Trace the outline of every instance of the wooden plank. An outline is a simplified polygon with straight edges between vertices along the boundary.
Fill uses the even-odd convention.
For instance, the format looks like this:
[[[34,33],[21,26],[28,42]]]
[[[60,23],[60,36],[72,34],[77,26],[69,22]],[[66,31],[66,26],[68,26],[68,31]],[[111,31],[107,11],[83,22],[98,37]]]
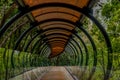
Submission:
[[[52,69],[41,78],[38,80],[74,80],[67,70],[66,71],[65,67],[52,67]]]

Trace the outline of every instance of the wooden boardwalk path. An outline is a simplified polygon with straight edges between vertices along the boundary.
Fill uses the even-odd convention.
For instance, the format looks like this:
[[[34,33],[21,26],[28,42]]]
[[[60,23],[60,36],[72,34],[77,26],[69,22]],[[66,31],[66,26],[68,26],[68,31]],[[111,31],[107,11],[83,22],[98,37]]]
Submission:
[[[67,69],[63,66],[51,66],[47,67],[39,67],[26,72],[13,78],[12,78],[8,80],[76,80],[78,79],[74,79],[72,75],[71,77],[71,75]]]
[[[52,67],[50,71],[41,77],[39,80],[74,80],[72,76],[70,74],[65,68],[66,67]]]

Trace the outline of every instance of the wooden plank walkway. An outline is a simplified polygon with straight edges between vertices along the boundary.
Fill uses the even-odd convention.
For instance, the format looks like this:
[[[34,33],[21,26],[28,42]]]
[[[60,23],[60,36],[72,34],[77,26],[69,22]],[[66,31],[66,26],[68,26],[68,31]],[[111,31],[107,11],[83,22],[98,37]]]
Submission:
[[[9,79],[10,80],[76,80],[78,79],[73,79],[73,78],[70,74],[66,69],[64,66],[50,66],[48,67],[39,67],[26,72],[13,78]]]
[[[66,67],[52,67],[50,71],[41,77],[39,80],[74,80],[70,74],[65,68]]]

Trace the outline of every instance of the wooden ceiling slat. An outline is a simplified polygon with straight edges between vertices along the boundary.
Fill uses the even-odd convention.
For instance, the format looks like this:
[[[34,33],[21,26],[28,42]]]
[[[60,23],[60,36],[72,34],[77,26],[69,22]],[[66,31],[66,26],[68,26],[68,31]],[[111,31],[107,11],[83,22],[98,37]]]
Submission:
[[[76,27],[74,27],[74,26],[67,23],[55,21],[51,22],[48,22],[44,24],[41,24],[39,27],[41,30],[42,28],[45,29],[43,28],[48,29],[44,27],[49,27],[47,28],[54,26],[52,27],[62,26],[67,29],[68,28],[70,28],[70,30]]]
[[[22,0],[26,3],[25,4],[30,6],[30,7],[41,4],[46,3],[58,2],[59,3],[66,3],[70,4],[75,5],[81,8],[85,6],[86,6],[89,1],[90,0]]]
[[[67,14],[55,13],[51,13],[53,14],[48,14],[41,16],[35,18],[35,20],[39,22],[47,19],[56,18],[60,18],[70,20],[74,22],[75,22],[79,19],[77,18]]]
[[[51,47],[51,55],[50,53],[49,57],[54,57],[62,53],[63,52],[67,42],[68,42],[69,38],[69,37],[61,35],[56,35],[48,36],[46,35],[54,34],[52,33],[57,34],[64,34],[69,36],[72,35],[72,32],[65,30],[57,29],[53,29],[54,28],[64,28],[70,30],[74,30],[75,28],[75,26],[70,25],[72,26],[70,26],[58,24],[54,24],[57,23],[59,23],[57,22],[53,21],[55,22],[50,22],[49,24],[49,22],[44,24],[40,24],[38,28],[44,31],[46,31],[43,34],[47,36],[46,39]],[[66,8],[62,7],[45,7],[47,8],[43,8],[32,11],[31,13],[34,19],[35,20],[39,22],[45,20],[55,18],[66,19],[71,21],[74,22],[78,21],[82,15],[82,14],[78,12],[71,9]],[[82,8],[87,6],[90,0],[23,0],[24,3],[30,7],[41,4],[48,3],[52,3],[54,2],[59,3],[64,3],[69,4]],[[52,23],[53,23],[53,25],[48,25]],[[58,22],[60,23],[64,23],[65,22]],[[66,39],[59,38],[62,37]],[[44,30],[49,30],[47,31]],[[53,30],[51,30],[52,28]],[[57,38],[54,38],[55,37]],[[54,39],[51,39],[52,38]]]
[[[57,34],[58,33],[67,35],[71,35],[72,33],[68,31],[64,30],[60,30],[56,29],[57,30],[53,29],[55,30],[50,30],[45,32],[44,34],[47,35],[55,33]]]
[[[71,30],[75,29],[68,26],[57,24],[55,25],[45,26],[41,28],[42,27],[38,27],[43,30],[54,28],[62,28],[65,29],[63,28],[70,30]]]

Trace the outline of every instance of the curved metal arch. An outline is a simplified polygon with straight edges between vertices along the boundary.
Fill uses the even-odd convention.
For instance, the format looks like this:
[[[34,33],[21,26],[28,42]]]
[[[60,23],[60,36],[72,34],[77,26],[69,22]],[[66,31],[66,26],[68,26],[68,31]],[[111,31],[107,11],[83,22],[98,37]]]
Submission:
[[[49,41],[46,41],[43,43],[48,44]],[[53,39],[52,43],[54,41]],[[62,41],[61,39],[60,41]],[[63,42],[64,42],[64,41],[63,40]]]
[[[26,55],[27,54],[23,55],[22,63],[22,67],[25,67],[26,63],[25,64],[26,60]]]
[[[72,48],[68,42],[68,45],[66,46],[65,51],[68,51],[66,49],[69,48],[70,48],[71,52],[69,53],[73,54],[76,53],[75,49]]]
[[[82,50],[81,47],[77,44],[77,41],[76,44],[77,44],[77,46],[79,46],[81,54],[83,54],[81,50]],[[77,51],[78,54],[80,53]],[[74,47],[76,47],[74,44]],[[71,44],[73,45],[70,41]],[[82,62],[83,60],[81,60]],[[77,50],[77,47],[76,50]],[[73,39],[72,39],[73,40]],[[75,41],[75,40],[74,41]],[[49,41],[48,41],[49,42]],[[82,59],[82,58],[81,58]],[[82,63],[81,63],[82,64]]]
[[[43,41],[41,40],[45,38],[43,38],[37,41]],[[33,51],[33,50],[32,49],[32,51]]]
[[[96,53],[97,53],[96,47],[93,40],[92,39],[89,34],[87,34],[87,37],[89,37],[90,40],[93,47],[93,51],[94,51],[94,64],[93,64],[95,66],[97,65],[97,58],[96,57],[97,55]],[[88,64],[88,60],[89,58],[88,58],[88,55],[86,56],[86,65]],[[83,28],[81,27],[80,28],[78,27],[80,30],[82,30],[83,32],[88,33],[85,30],[83,30]],[[78,25],[79,26],[79,25]],[[94,71],[94,70],[93,71]],[[92,74],[93,74],[93,73]]]
[[[72,40],[75,42],[79,49],[81,54],[81,62],[80,63],[81,66],[83,64],[83,52],[81,46],[77,42],[75,39]],[[86,63],[89,61],[86,61]],[[86,64],[85,66],[87,66]],[[78,61],[79,61],[79,60]],[[79,62],[78,63],[79,63]]]
[[[33,58],[34,54],[30,54],[30,66],[33,67],[35,67],[33,65],[33,61],[34,59]]]
[[[95,23],[98,27],[102,33],[106,41],[108,49],[110,50],[108,50],[111,54],[112,52],[112,47],[108,36],[105,30],[99,22],[89,13],[88,12],[87,10],[79,8],[79,7],[72,5],[64,3],[46,3],[38,5],[37,5],[24,10],[23,9],[23,14],[20,12],[19,11],[18,15],[14,16],[12,20],[5,24],[0,30],[0,35],[2,31],[4,33],[7,28],[8,28],[8,24],[10,24],[11,26],[12,23],[23,15],[30,12],[36,9],[47,7],[62,7],[69,8],[82,13],[92,20],[94,23],[95,21]],[[0,36],[1,38],[1,34]],[[112,64],[111,62],[110,64]],[[109,66],[108,68],[110,68]]]
[[[68,40],[68,39],[61,37],[51,37],[53,38],[49,38],[49,40],[52,39],[57,38],[61,38],[67,40]],[[68,35],[61,34],[61,35],[66,36]],[[46,37],[42,38],[43,39]],[[52,35],[54,35],[53,33]],[[49,36],[50,36],[50,35],[49,34]],[[79,37],[78,36],[78,38],[79,38]],[[72,38],[71,37],[71,39],[72,39]]]
[[[42,46],[44,48],[44,46],[47,44],[47,42],[49,42],[49,41],[43,42],[43,43],[41,43],[41,45],[38,46]],[[40,53],[40,51],[37,52]],[[38,44],[34,45],[35,46]],[[40,41],[39,39],[38,41]],[[42,38],[43,39],[43,38]],[[60,40],[61,41],[61,40]],[[45,44],[44,43],[45,43]],[[43,44],[44,44],[44,45]],[[42,48],[41,48],[42,49]]]
[[[81,48],[79,44],[78,46],[78,43],[73,39],[71,40],[74,40],[70,42],[73,44],[77,44],[75,46],[71,45],[74,47],[75,47],[76,51],[76,54],[79,54],[77,55],[81,54],[81,59],[80,57],[81,60],[80,61],[83,61],[83,57],[82,59],[83,55],[82,57],[83,53],[82,48]],[[75,64],[79,64],[79,61],[78,62],[79,58],[77,61],[77,56],[75,56],[76,58],[75,62],[77,63]],[[82,65],[84,64],[80,62],[81,66]],[[80,51],[80,52],[79,53],[79,51]]]
[[[81,23],[77,24],[76,24],[78,28],[84,32],[87,36],[91,43],[93,47],[93,50],[96,55],[97,52],[96,47],[92,38],[91,37],[83,27],[81,27]],[[94,59],[95,63],[94,61],[94,66],[97,65],[97,61],[96,63],[97,59],[95,54],[94,58],[95,60]],[[86,59],[87,62],[88,60],[87,59],[89,59],[87,55]],[[76,25],[74,23],[71,25]],[[86,61],[86,66],[88,64]],[[69,22],[69,21],[68,20],[68,22]],[[77,21],[77,23],[78,23],[78,22]],[[79,24],[80,24],[80,25],[79,26]]]
[[[25,57],[27,65],[29,62],[29,55],[31,54],[27,53]]]
[[[37,5],[28,9],[26,9],[24,14],[25,14],[31,11],[39,8],[48,7],[54,7],[55,6],[64,7],[72,9],[85,14],[87,16],[85,11],[80,8],[76,6],[64,3],[44,3],[46,4]],[[3,27],[6,25],[4,25],[1,30],[0,29],[0,33],[3,29]],[[89,15],[88,17],[90,17]],[[49,5],[48,6],[48,4],[49,4]],[[58,5],[56,5],[56,4],[57,4]],[[96,21],[96,20],[95,19],[95,21]],[[100,25],[100,27],[101,27],[101,26]]]
[[[39,33],[37,34],[29,41],[24,50],[26,53],[28,46],[29,48],[30,43],[37,37],[38,34],[39,36]],[[55,38],[62,38],[64,37],[59,37],[61,36],[57,37]],[[47,40],[45,38],[47,37],[45,37],[44,40]],[[41,39],[39,41],[43,39],[44,38]],[[38,43],[37,41],[36,45]],[[64,39],[65,39],[66,38],[64,38]]]
[[[13,21],[17,21],[16,20],[23,16],[22,12],[19,12],[14,16],[7,22],[3,25],[4,26],[0,28],[0,39],[2,36],[9,27],[9,26],[13,25],[11,24],[15,22]]]
[[[86,60],[87,62],[88,60],[87,61],[88,57],[86,57]],[[58,28],[54,28],[52,29],[56,29]],[[61,28],[59,29],[63,29],[65,28]],[[86,66],[88,63],[86,62]],[[50,27],[50,29],[51,29],[51,28]],[[48,30],[49,30],[49,29],[48,28]],[[46,31],[47,31],[47,30],[46,29]],[[82,40],[82,42],[83,42],[83,41]],[[87,51],[86,50],[86,52],[87,52]],[[87,53],[87,55],[88,55],[88,54]]]
[[[85,43],[81,37],[79,36],[77,36],[79,35],[75,33],[74,36],[78,38],[78,39],[82,44],[84,47],[86,55],[86,64],[84,65],[88,65],[88,59],[89,53],[88,55],[88,50]],[[84,54],[81,54],[81,59],[83,55]],[[81,61],[81,66],[83,62],[84,61]],[[91,46],[92,46],[92,45],[91,44]],[[82,60],[83,60],[83,59],[82,58]]]
[[[26,52],[28,47],[34,39],[40,35],[42,33],[38,33],[34,35],[30,41],[29,41],[24,49],[25,53]]]
[[[54,38],[54,37],[56,38],[59,37],[60,38],[66,39],[66,38],[64,38],[64,37],[68,37],[69,40],[69,37],[72,37],[62,33],[52,33],[52,34],[46,35],[42,37],[42,39],[41,40],[50,40],[46,38],[51,37],[52,38],[52,37]],[[57,35],[60,35],[60,36],[57,36]],[[51,36],[53,36],[51,37]],[[64,37],[63,37],[64,36]]]
[[[68,44],[72,49],[74,52],[73,54],[75,54],[74,59],[75,57],[75,63],[76,61],[77,57],[76,57],[79,53],[77,48],[76,45],[73,45],[75,44],[70,41]],[[81,52],[81,54],[82,54],[82,53]],[[79,58],[79,57],[78,56],[78,58]],[[81,59],[82,61],[82,58]]]
[[[75,61],[75,55],[70,55],[70,54],[74,54],[75,53],[73,49],[72,50],[70,46],[67,46],[69,50],[70,49],[69,51],[70,51],[69,53],[70,53],[69,55],[68,52],[66,49],[63,55],[68,55],[70,57],[70,59],[74,60]],[[69,60],[70,63],[67,63],[68,65],[67,66],[73,66],[73,64],[71,64],[71,60]],[[74,52],[74,53],[73,53]],[[62,56],[63,57],[63,56]],[[64,60],[64,59],[63,60]]]
[[[40,23],[43,23],[47,21],[49,21],[49,20],[46,20],[39,23],[39,24],[36,24],[34,26],[32,26],[31,27],[22,33],[22,35],[19,37],[19,39],[16,41],[16,45],[15,45],[14,51],[18,47],[18,44],[19,44],[23,37],[26,35],[26,34],[34,28],[37,27],[37,25],[39,25]],[[60,19],[60,20],[64,20],[64,19]],[[67,21],[66,19],[65,21]],[[59,19],[58,19],[59,20]],[[51,20],[50,20],[51,21]],[[68,21],[69,22],[69,21]],[[36,26],[35,26],[36,25]]]
[[[47,56],[48,52],[48,50],[47,52],[48,48],[47,46],[44,50],[43,48],[43,52],[42,50],[40,54],[44,54],[41,56],[45,56],[49,57]]]
[[[42,53],[46,53],[46,50],[43,51]],[[75,48],[74,46],[73,48]],[[75,45],[74,45],[75,46]],[[43,49],[42,50],[43,50]],[[45,52],[44,52],[45,51]]]
[[[88,56],[89,56],[87,47],[85,43],[80,36],[78,36],[78,34],[75,34],[75,36],[77,36],[77,37],[81,42],[85,49],[86,55],[86,61],[89,61],[88,60]],[[89,64],[86,62],[85,65]],[[93,47],[93,46],[92,45],[92,47]],[[83,56],[83,55],[82,54],[82,56]]]
[[[17,44],[15,47],[18,46],[19,42],[21,41],[24,36],[24,34],[25,36],[28,31],[29,33],[29,30],[33,30],[31,29],[35,27],[31,27],[23,33],[20,37],[20,39],[18,39]],[[64,20],[65,21],[71,22],[72,21]],[[63,20],[61,19],[56,19],[59,20]],[[53,20],[54,20],[54,19],[53,18]]]
[[[24,47],[27,41],[26,42],[26,38],[27,40],[29,36],[28,35],[27,33],[27,37],[26,35],[25,40],[23,44],[22,47]],[[19,57],[21,52],[18,52],[19,54],[18,53]]]
[[[75,44],[74,46],[73,43],[70,42],[69,44],[70,44],[73,45],[75,49],[77,51],[76,56],[78,52],[77,49],[78,48],[75,48]],[[42,54],[41,52],[40,54]]]
[[[108,48],[108,53],[110,53],[108,54],[108,65],[107,65],[107,69],[108,69],[106,73],[106,76],[104,77],[104,80],[106,79],[108,79],[110,71],[112,67],[112,46],[111,46],[111,43],[109,39],[109,38],[105,30],[104,29],[103,27],[101,27],[103,25],[99,24],[99,22],[95,18],[88,13],[87,13],[83,10],[83,12],[87,16],[94,21],[93,22],[95,22],[97,25],[98,26],[102,33],[104,37],[107,45],[107,48]],[[67,7],[67,8],[75,9],[76,11],[82,12],[82,10],[80,8],[77,7],[72,5],[66,4],[65,3],[58,3],[56,4],[56,3],[47,3],[47,4],[42,4],[41,7],[47,6],[46,7],[49,6],[49,7],[54,5],[54,6],[60,6],[61,5],[62,7]],[[29,12],[31,10],[31,11],[34,10],[36,8],[36,9],[39,7],[40,8],[40,5],[38,5],[33,7],[30,10],[28,9],[28,11],[25,12],[26,13]],[[5,27],[7,28],[6,26],[5,27],[2,27],[2,29],[0,30],[0,38],[2,34],[3,34],[5,31],[4,31],[5,30]],[[12,23],[9,23],[7,25]],[[18,16],[17,17],[19,18]],[[48,4],[50,4],[48,5]],[[22,15],[20,17],[21,17]],[[15,19],[16,20],[16,19]],[[12,22],[12,21],[11,21]],[[3,32],[3,33],[2,33]],[[2,33],[2,34],[1,33]]]
[[[40,57],[40,55],[45,56],[43,55],[47,56],[46,55],[42,53],[47,53],[44,51],[47,51],[45,50],[49,48],[49,47],[45,45],[46,46],[42,47],[40,53],[36,53],[39,54]]]
[[[67,54],[69,53],[69,54],[71,54],[71,55],[67,55],[71,57],[72,56],[72,58],[74,60],[76,59],[77,51],[76,51],[76,48],[74,47],[73,43],[68,43],[68,45],[66,46],[64,53],[68,52]],[[69,50],[70,52],[67,51]],[[74,56],[72,54],[74,54]],[[67,49],[69,49],[67,50]]]
[[[30,28],[23,32],[22,34],[17,41],[14,50],[15,50],[22,39],[28,32],[31,31],[32,29],[36,27],[35,25],[39,25],[40,23],[45,23],[50,21],[61,21],[61,22],[65,22],[73,25],[77,25],[75,23],[68,20],[64,20],[64,19],[49,19],[49,20],[41,21],[41,22],[39,22],[38,24],[34,24],[34,26],[31,26]],[[35,26],[35,27],[34,26]],[[12,58],[11,58],[12,59]]]
[[[37,36],[37,35],[36,34],[36,36]],[[32,37],[32,39],[33,39],[33,38]]]
[[[70,48],[70,53],[73,54],[75,53],[74,49],[70,47],[72,46],[69,45],[67,47],[66,45],[65,51],[66,52],[67,51],[68,52],[66,49],[69,48]],[[68,44],[69,44],[69,43],[68,42]]]
[[[33,53],[37,44],[42,43],[41,38],[40,39],[36,41],[32,49],[32,52],[30,53]],[[28,45],[27,48],[28,50]],[[39,45],[38,47],[40,47]]]
[[[43,48],[47,45],[49,44],[46,43],[40,43],[42,44],[38,44],[41,49],[38,48],[37,51],[39,52],[36,52],[36,54],[40,54],[42,52],[40,51],[44,49]],[[36,45],[37,45],[37,44],[36,43]],[[42,47],[41,48],[41,46],[42,46]],[[38,49],[39,49],[40,50],[38,50]]]
[[[48,36],[55,35],[57,34],[49,34],[51,35],[46,35],[46,37],[42,37],[38,42],[41,41],[42,41]],[[63,36],[67,36],[69,35],[62,34],[58,34]],[[34,45],[32,51],[34,51],[35,46]],[[37,46],[37,42],[35,43]]]
[[[91,80],[94,73],[96,69],[96,68],[93,67],[96,67],[97,63],[97,51],[96,46],[92,38],[82,26],[81,28],[82,24],[78,22],[76,22],[80,24],[79,25],[77,24],[78,27],[76,28],[78,28],[84,32],[85,34],[89,39],[91,43],[93,49],[94,55],[94,60],[92,72],[91,70],[90,75],[88,79]],[[88,59],[88,56],[85,58]]]
[[[43,21],[40,22],[40,23],[36,24],[35,25],[30,27],[30,28],[23,32],[21,36],[19,38],[16,43],[17,45],[16,44],[14,49],[16,49],[18,45],[24,36],[30,31],[34,28],[38,26],[37,25],[41,24],[42,23],[45,23],[51,21],[59,21],[64,22],[75,25],[78,27],[79,26],[75,24],[75,23],[68,20],[60,19],[58,19],[54,18],[56,19],[51,19]],[[81,26],[80,25],[80,27],[81,27]]]
[[[75,10],[83,13],[88,17],[94,22],[95,22],[95,23],[98,27],[102,33],[105,39],[107,46],[109,55],[108,53],[108,61],[107,70],[106,74],[105,79],[108,79],[109,75],[107,74],[109,74],[112,67],[112,60],[111,62],[112,58],[112,48],[111,43],[108,36],[106,32],[102,26],[91,14],[87,13],[83,10],[78,7],[68,4],[62,3],[48,3],[39,5],[35,6],[30,8],[32,9],[26,9],[29,11],[25,11],[25,13],[24,14],[33,10],[42,7],[40,8],[49,6],[50,7],[54,5],[55,6],[59,6],[68,8],[73,9]],[[0,35],[1,33],[0,38],[3,33],[4,33],[7,28],[8,27],[4,25],[4,28],[3,26],[1,30],[0,31]],[[13,24],[9,22],[8,24]]]
[[[37,46],[37,44],[39,41],[43,41],[46,37],[44,37],[42,38],[37,41],[36,41],[35,45],[34,45],[32,50],[33,52],[36,44]],[[50,35],[49,34],[49,36],[50,36]],[[65,36],[65,35],[64,34],[64,36]],[[27,47],[28,49],[28,46]],[[40,46],[39,45],[39,47],[40,47]]]
[[[30,43],[36,38],[34,37],[34,39],[30,40],[30,42],[28,43],[28,45],[25,47],[25,52],[27,49]],[[37,45],[38,42],[43,40],[42,39],[44,39],[44,37],[36,42],[35,45]],[[33,48],[32,51],[34,50],[35,46]],[[60,38],[63,38],[59,36]],[[50,36],[49,34],[48,36]],[[39,33],[38,33],[39,34]],[[53,34],[52,35],[53,35]],[[61,35],[61,34],[60,34]],[[64,35],[65,36],[65,35]],[[67,35],[66,35],[67,36]],[[45,37],[46,38],[46,37]]]
[[[83,31],[90,41],[94,52],[94,62],[93,66],[96,66],[97,64],[97,51],[96,46],[93,39],[92,38],[87,31],[83,28],[81,23],[78,24],[80,25],[76,25],[79,27],[76,27]],[[85,59],[90,59],[88,57]]]
[[[47,48],[47,50],[45,48],[45,51],[43,47],[42,51],[38,54],[40,55],[47,52],[49,51],[46,51],[51,49],[50,48],[46,46]],[[43,53],[42,52],[43,50]],[[45,54],[45,56],[46,56],[46,55]]]
[[[63,40],[64,43],[64,40],[69,40],[65,38],[60,37],[60,38],[64,39]],[[43,43],[50,42],[46,40],[45,40]],[[52,39],[56,38],[56,37],[51,37],[53,38],[49,38]],[[45,38],[42,38],[43,41]],[[52,40],[55,41],[57,40]],[[58,38],[59,38],[58,36],[57,39]],[[64,35],[64,34],[63,33],[63,35]],[[60,39],[60,41],[61,41],[61,40]]]

